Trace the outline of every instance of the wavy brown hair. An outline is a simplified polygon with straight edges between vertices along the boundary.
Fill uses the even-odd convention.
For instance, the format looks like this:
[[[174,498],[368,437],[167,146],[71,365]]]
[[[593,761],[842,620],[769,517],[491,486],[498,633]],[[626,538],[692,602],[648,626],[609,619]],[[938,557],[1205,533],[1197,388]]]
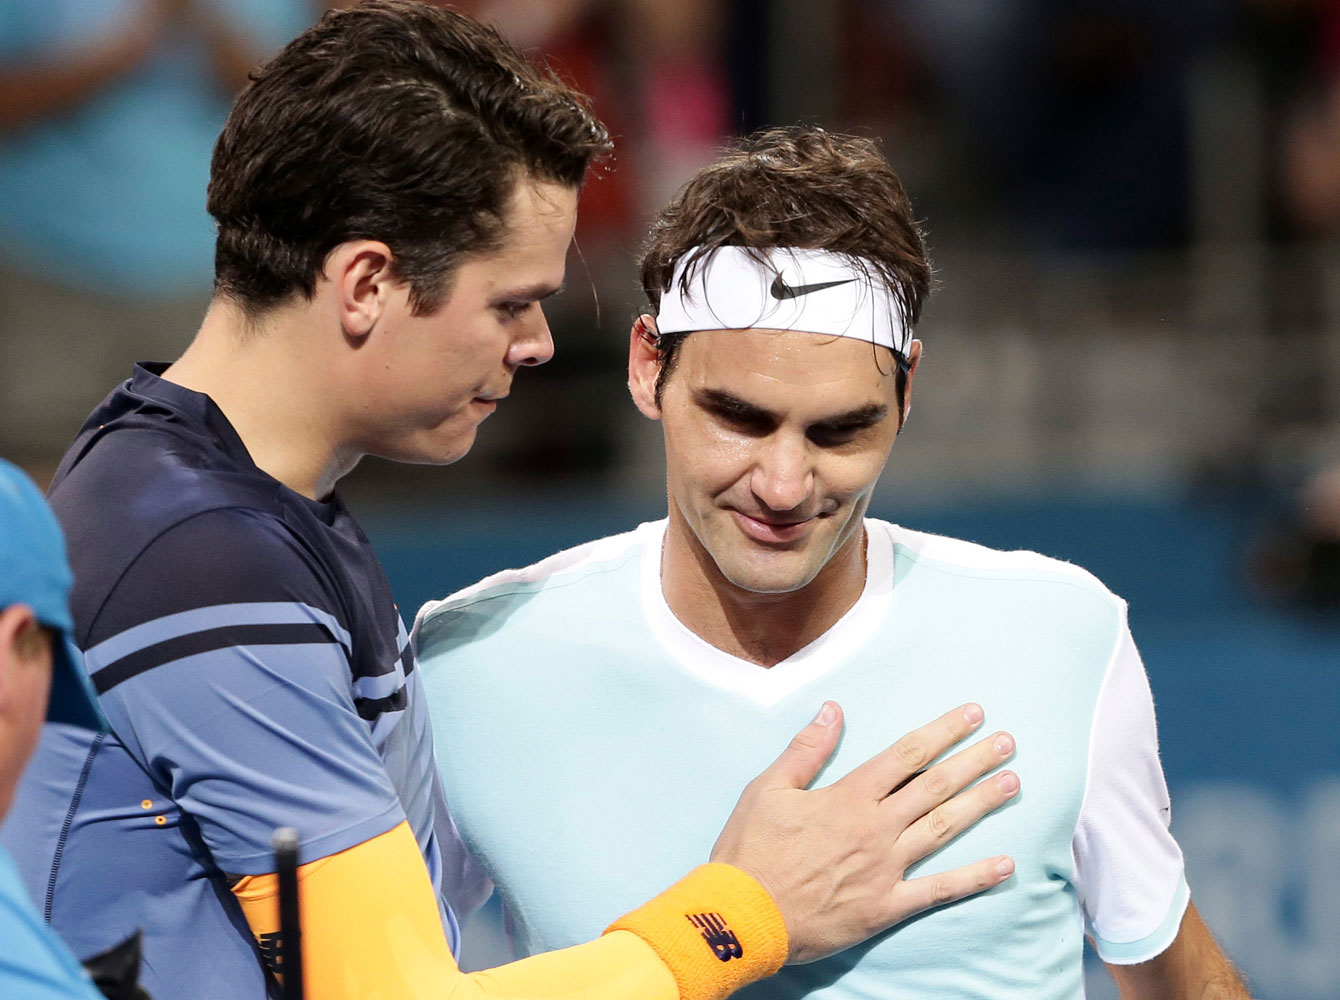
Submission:
[[[344,241],[375,238],[390,246],[395,274],[410,285],[412,306],[420,314],[434,311],[446,295],[449,275],[464,257],[497,249],[504,235],[504,213],[517,181],[528,178],[580,187],[590,162],[609,153],[610,137],[582,97],[551,73],[532,64],[491,28],[453,10],[405,0],[369,0],[354,7],[329,12],[256,72],[236,103],[214,150],[207,207],[218,223],[214,290],[255,314],[298,293],[311,298],[328,252]]]
[[[874,139],[831,133],[811,125],[765,130],[742,140],[692,178],[655,218],[643,248],[640,264],[642,287],[654,314],[681,258],[691,252],[684,283],[721,246],[739,246],[759,250],[781,247],[819,249],[847,255],[891,288],[907,329],[914,327],[930,289],[932,271],[923,235],[913,215],[910,199]],[[662,362],[656,389],[658,402],[664,383],[674,368],[683,333],[657,338]],[[904,391],[906,359],[898,356],[900,401]]]

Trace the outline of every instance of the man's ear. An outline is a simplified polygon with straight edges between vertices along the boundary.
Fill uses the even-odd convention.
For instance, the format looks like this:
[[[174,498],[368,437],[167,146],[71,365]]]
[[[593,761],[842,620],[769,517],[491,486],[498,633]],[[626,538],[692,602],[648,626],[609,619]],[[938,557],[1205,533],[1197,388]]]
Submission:
[[[373,240],[357,240],[341,244],[329,254],[324,265],[324,276],[331,284],[340,325],[346,336],[356,340],[366,338],[381,317],[391,296],[404,284],[393,273],[393,256],[387,244]]]
[[[661,356],[656,344],[655,318],[644,313],[634,322],[630,334],[628,373],[628,386],[633,399],[639,410],[650,419],[660,419],[661,410],[656,398],[656,385],[661,367]]]
[[[16,690],[16,672],[22,666],[21,661],[26,658],[25,650],[31,646],[32,635],[40,626],[31,608],[22,604],[13,604],[0,609],[0,712],[10,709]]]
[[[922,355],[922,342],[915,339],[910,343],[907,355],[908,368],[905,382],[899,428],[900,432],[910,413],[912,394],[913,380]]]

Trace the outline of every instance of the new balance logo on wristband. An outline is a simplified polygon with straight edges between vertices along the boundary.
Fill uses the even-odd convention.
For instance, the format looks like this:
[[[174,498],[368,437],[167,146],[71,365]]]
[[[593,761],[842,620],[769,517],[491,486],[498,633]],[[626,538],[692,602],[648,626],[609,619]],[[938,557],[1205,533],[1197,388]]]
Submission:
[[[704,913],[693,915],[686,914],[686,919],[700,930],[702,937],[720,961],[725,962],[743,957],[743,949],[736,936],[727,926],[725,922],[718,913]]]

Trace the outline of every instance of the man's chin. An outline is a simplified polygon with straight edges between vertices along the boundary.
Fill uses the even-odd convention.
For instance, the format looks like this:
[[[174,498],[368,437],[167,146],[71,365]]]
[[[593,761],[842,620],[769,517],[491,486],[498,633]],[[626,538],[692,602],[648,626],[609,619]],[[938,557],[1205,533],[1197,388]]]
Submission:
[[[442,466],[453,464],[466,456],[475,444],[476,430],[472,428],[468,433],[458,434],[448,440],[434,440],[430,438],[379,450],[371,453],[377,457],[403,464]]]
[[[741,567],[732,573],[723,571],[723,575],[736,589],[761,596],[778,596],[795,593],[802,590],[812,583],[816,574],[809,571],[809,567],[799,567],[789,572],[775,568],[768,570]]]

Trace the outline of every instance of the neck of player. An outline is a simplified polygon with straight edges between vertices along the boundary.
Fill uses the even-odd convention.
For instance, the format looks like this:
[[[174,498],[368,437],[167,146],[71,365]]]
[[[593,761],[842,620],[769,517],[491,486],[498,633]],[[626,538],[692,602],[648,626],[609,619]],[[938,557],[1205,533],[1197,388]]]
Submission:
[[[231,423],[258,468],[293,490],[311,499],[328,500],[338,479],[350,471],[363,455],[342,439],[336,404],[341,395],[337,373],[326,369],[322,362],[331,353],[320,344],[325,328],[311,310],[295,305],[276,308],[259,321],[250,321],[240,308],[224,298],[214,299],[198,333],[184,354],[163,374],[167,380],[209,396]]]
[[[705,641],[732,656],[763,667],[772,667],[793,655],[827,632],[854,606],[864,589],[866,576],[865,535],[863,526],[844,542],[810,582],[793,591],[781,593],[756,593],[730,583],[694,533],[672,513],[667,529],[662,557],[661,582],[666,603],[679,621]]]

